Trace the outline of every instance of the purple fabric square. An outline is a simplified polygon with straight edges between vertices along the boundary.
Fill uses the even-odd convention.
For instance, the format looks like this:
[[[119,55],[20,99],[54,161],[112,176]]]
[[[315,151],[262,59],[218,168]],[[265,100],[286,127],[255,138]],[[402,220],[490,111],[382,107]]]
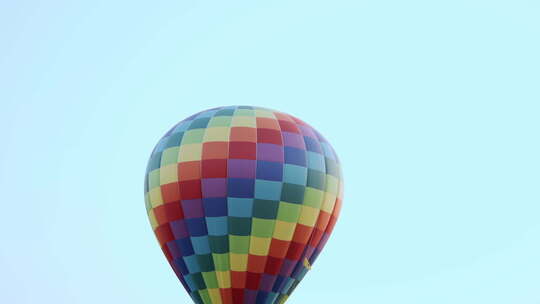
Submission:
[[[182,200],[182,206],[185,218],[187,219],[192,218],[199,218],[204,217],[204,213],[203,209],[202,200],[200,199],[194,199],[190,200]]]
[[[279,162],[283,162],[284,157],[283,152],[283,146],[274,144],[263,143],[259,143],[258,145],[257,143],[257,159],[260,160]]]
[[[265,274],[263,274],[260,283],[260,290],[266,291],[269,292],[271,291],[275,281],[277,277],[273,275]]]
[[[255,303],[257,295],[257,290],[255,290],[245,289],[244,294],[244,303]]]
[[[311,137],[317,139],[317,137],[315,133],[314,133],[312,128],[308,126],[302,125],[298,125],[299,129],[302,134],[302,135]]]
[[[179,239],[184,238],[189,236],[187,230],[184,220],[177,220],[169,223],[172,232],[175,238],[175,239]]]
[[[228,177],[233,178],[250,178],[255,179],[256,164],[256,160],[238,159],[228,159]]]
[[[226,178],[205,178],[207,179],[202,179],[202,193],[204,198],[219,197],[226,197],[227,195],[227,185]]]
[[[301,149],[305,149],[305,145],[303,137],[301,134],[294,133],[288,132],[282,132],[283,141],[285,146],[293,147]]]
[[[284,261],[282,267],[279,274],[285,277],[290,277],[291,274],[294,269],[295,266],[298,261],[294,261],[289,259],[284,259]]]
[[[181,257],[182,257],[180,250],[176,244],[176,242],[172,241],[173,242],[168,242],[167,245],[168,248],[170,253],[174,260],[175,259]]]

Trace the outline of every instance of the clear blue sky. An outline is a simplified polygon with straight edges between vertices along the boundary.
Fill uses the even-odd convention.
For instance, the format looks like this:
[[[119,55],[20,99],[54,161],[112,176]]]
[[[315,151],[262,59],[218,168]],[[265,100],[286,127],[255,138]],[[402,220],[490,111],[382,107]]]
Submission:
[[[242,104],[263,106],[291,113],[312,124],[331,141],[343,161],[346,187],[343,215],[328,246],[289,303],[449,304],[540,304],[540,142],[540,3],[534,0],[446,1],[283,1],[0,1],[0,183],[2,210],[0,225],[0,303],[89,304],[101,303],[189,303],[188,298],[166,262],[148,225],[143,200],[143,177],[149,153],[160,136],[176,122],[200,110],[221,105]]]

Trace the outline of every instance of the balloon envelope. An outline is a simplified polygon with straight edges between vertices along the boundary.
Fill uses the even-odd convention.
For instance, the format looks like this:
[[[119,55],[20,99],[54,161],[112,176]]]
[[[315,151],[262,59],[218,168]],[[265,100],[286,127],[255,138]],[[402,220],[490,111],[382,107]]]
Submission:
[[[170,129],[154,148],[148,163],[145,180],[145,202],[150,222],[166,258],[195,303],[216,304],[264,303],[269,304],[284,302],[309,270],[331,234],[341,208],[343,183],[339,161],[332,147],[316,130],[296,117],[277,111],[252,106],[230,106],[207,110],[187,118]]]

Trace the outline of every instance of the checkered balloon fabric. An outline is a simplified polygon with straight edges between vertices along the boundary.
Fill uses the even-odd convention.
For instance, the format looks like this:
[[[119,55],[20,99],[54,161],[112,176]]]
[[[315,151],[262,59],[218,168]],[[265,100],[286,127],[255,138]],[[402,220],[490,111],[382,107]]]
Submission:
[[[206,110],[183,120],[166,133],[153,150],[148,165],[145,178],[145,202],[150,222],[165,256],[195,303],[214,304],[265,304],[284,303],[314,263],[331,234],[341,209],[343,186],[340,164],[332,147],[315,129],[299,119],[284,113],[263,108],[247,106],[231,106]]]

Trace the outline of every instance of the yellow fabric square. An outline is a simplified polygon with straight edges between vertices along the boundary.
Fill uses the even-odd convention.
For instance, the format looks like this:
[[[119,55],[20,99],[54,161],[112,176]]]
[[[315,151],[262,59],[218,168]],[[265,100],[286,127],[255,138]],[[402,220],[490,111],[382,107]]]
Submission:
[[[307,206],[302,206],[301,212],[298,223],[299,223],[306,226],[313,227],[315,224],[317,220],[320,211],[319,209]]]
[[[216,271],[216,273],[218,284],[220,288],[229,288],[231,287],[230,276],[230,271]]]
[[[155,187],[149,191],[150,203],[153,208],[155,208],[155,207],[163,204],[163,201],[160,187]]]
[[[338,192],[338,179],[335,177],[331,175],[327,174],[326,177],[326,184],[325,191],[333,194],[337,194]]]
[[[221,293],[220,295],[219,289],[215,288],[210,288],[212,289],[208,289],[208,291],[211,301],[212,299],[212,304],[222,304],[221,297]]]
[[[179,152],[179,162],[185,162],[190,161],[201,160],[202,148],[202,144],[187,144],[181,146]]]
[[[158,224],[157,220],[155,216],[154,210],[152,209],[150,209],[148,213],[149,220],[151,224],[152,229],[155,230],[156,227],[157,229]]]
[[[249,253],[253,255],[265,256],[268,254],[270,245],[271,243],[271,238],[264,238],[252,236],[250,242],[250,246]]]
[[[322,210],[328,213],[332,213],[332,211],[334,207],[336,199],[336,195],[331,193],[326,193],[323,202],[321,209]]]
[[[232,120],[232,122],[231,126],[236,127],[249,127],[256,128],[256,120],[255,116],[234,116]]]
[[[210,128],[207,128],[204,137],[204,142],[221,141],[227,141],[229,140],[229,136],[230,130],[228,127],[214,127]]]
[[[296,225],[296,223],[291,223],[278,220],[276,220],[274,232],[273,237],[280,240],[288,241],[292,240]]]
[[[262,117],[275,119],[276,118],[273,113],[273,112],[267,110],[257,109],[255,111],[255,116],[258,117]]]
[[[160,184],[162,185],[178,181],[178,179],[177,164],[171,164],[160,168]]]
[[[231,269],[233,271],[246,271],[247,267],[248,255],[246,254],[240,254],[230,253],[230,257]]]

